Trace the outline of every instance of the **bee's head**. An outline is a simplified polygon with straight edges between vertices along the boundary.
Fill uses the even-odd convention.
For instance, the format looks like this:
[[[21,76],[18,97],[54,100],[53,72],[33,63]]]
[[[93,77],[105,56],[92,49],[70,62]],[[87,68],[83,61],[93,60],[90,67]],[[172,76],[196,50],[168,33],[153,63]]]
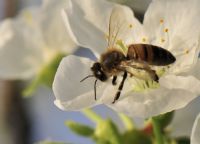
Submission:
[[[94,76],[98,79],[102,81],[106,81],[108,78],[104,71],[103,70],[102,66],[99,62],[95,62],[91,68],[91,69],[93,72]]]

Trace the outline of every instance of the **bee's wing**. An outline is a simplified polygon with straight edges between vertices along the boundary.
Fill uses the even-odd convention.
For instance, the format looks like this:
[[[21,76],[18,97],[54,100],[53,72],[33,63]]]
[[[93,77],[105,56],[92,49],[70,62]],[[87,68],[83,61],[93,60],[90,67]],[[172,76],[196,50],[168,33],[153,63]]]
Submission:
[[[131,24],[130,20],[133,16],[133,15],[132,11],[128,8],[123,6],[115,6],[112,11],[110,17],[109,22],[109,26],[108,43],[108,49],[111,49],[115,47],[116,43],[119,40],[123,40],[119,37],[127,31],[130,26],[131,28]]]
[[[120,68],[124,68],[124,69],[128,68],[143,69],[152,69],[150,67],[146,62],[132,59],[133,60],[122,61],[119,66]]]

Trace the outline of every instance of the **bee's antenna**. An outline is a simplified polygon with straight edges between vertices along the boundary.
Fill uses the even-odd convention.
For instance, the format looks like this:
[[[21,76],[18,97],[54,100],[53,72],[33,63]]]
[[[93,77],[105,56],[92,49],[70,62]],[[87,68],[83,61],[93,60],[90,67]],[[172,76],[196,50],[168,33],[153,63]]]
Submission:
[[[81,82],[82,82],[88,78],[90,77],[94,77],[94,75],[89,75],[87,76],[80,81]]]
[[[94,88],[95,100],[97,99],[96,96],[96,89],[97,79],[96,79],[94,84]]]

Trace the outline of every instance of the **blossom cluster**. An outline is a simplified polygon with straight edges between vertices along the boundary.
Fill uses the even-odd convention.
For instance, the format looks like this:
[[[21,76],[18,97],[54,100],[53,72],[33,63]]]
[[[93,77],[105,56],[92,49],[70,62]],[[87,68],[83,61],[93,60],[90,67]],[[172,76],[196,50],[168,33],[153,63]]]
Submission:
[[[132,117],[139,117],[146,118],[173,111],[184,107],[200,95],[199,55],[200,47],[200,17],[199,0],[153,0],[145,13],[143,23],[136,18],[132,9],[127,6],[114,3],[103,0],[45,0],[42,6],[23,10],[15,19],[6,19],[0,23],[0,32],[1,36],[0,47],[0,77],[6,79],[29,79],[35,77],[36,79],[24,93],[31,94],[40,83],[50,86],[53,82],[53,91],[56,99],[54,103],[58,107],[63,110],[71,111],[80,110],[85,108],[103,104],[118,112],[124,113]],[[121,52],[126,56],[128,47],[134,44],[140,44],[153,45],[165,49],[175,57],[176,61],[172,64],[168,66],[152,66],[159,78],[158,82],[151,80],[145,80],[138,78],[143,74],[142,70],[136,70],[137,77],[128,74],[128,77],[121,92],[121,96],[114,104],[112,103],[122,79],[120,72],[116,81],[116,85],[112,85],[112,74],[106,82],[102,82],[96,78],[91,70],[91,68],[95,62],[101,63],[102,54],[110,50],[116,49]],[[192,132],[191,143],[196,144],[200,143],[199,136],[199,116],[198,116]],[[86,56],[78,56],[73,53],[79,46],[86,49],[92,53],[94,57]],[[93,76],[83,82],[79,82],[87,76]],[[96,93],[97,99],[93,97]],[[149,75],[145,70],[144,74]]]

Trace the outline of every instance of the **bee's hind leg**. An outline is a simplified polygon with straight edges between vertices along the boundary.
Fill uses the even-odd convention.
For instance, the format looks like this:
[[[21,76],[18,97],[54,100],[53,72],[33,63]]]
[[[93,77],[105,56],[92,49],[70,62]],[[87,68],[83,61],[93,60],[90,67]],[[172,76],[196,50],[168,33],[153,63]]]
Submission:
[[[159,82],[159,77],[156,72],[155,70],[149,69],[148,68],[147,73],[148,71],[154,81],[157,82]]]
[[[112,83],[114,85],[118,84],[116,82],[117,79],[117,76],[113,76]]]
[[[154,72],[154,81],[159,82],[159,77],[156,72],[157,71],[153,70]]]
[[[125,70],[123,77],[123,78],[118,88],[118,90],[114,98],[114,101],[111,103],[115,104],[113,103],[117,102],[115,101],[119,99],[121,92],[122,88],[123,90],[124,83],[127,77],[127,73]]]

